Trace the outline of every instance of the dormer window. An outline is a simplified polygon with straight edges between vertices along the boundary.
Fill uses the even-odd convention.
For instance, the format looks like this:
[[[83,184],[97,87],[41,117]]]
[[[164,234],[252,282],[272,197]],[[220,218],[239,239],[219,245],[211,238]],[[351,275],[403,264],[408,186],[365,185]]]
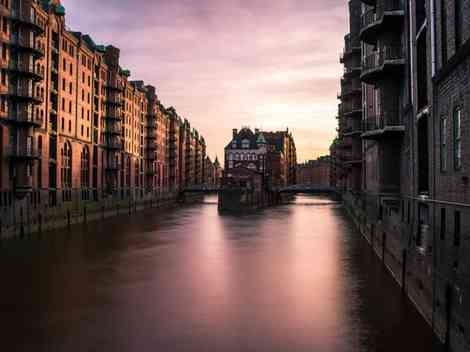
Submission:
[[[242,149],[249,149],[250,144],[249,140],[245,139],[243,140],[242,141]]]
[[[236,141],[233,141],[232,144],[232,148],[235,149],[237,148],[237,144]]]

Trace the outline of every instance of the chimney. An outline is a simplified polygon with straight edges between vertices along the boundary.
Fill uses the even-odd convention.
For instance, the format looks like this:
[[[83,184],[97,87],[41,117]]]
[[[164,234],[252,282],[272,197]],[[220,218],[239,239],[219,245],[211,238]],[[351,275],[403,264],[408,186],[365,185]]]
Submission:
[[[237,129],[234,129],[232,130],[233,134],[232,132],[233,139],[235,139],[237,135],[238,131]]]
[[[258,134],[259,133],[259,129],[257,128],[255,128],[255,134]]]

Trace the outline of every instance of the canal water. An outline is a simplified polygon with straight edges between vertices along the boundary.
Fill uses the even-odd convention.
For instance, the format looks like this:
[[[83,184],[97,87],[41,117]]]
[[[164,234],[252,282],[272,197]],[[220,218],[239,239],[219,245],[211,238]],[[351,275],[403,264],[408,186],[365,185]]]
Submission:
[[[123,217],[34,238],[4,244],[0,250],[0,346],[3,351],[260,351],[391,351],[438,351],[430,328],[406,299],[363,238],[355,230],[339,204],[326,197],[298,196],[290,204],[242,216],[218,215],[216,197],[206,197],[204,203],[159,213],[150,211],[129,217]]]

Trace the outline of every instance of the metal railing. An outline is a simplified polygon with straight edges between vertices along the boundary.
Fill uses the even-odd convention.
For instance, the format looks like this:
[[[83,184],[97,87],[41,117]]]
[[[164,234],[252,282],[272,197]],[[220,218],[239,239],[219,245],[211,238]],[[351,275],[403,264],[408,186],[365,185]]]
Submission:
[[[155,150],[157,149],[157,145],[154,140],[152,140],[150,139],[147,143],[145,147],[146,147],[147,150]]]
[[[45,50],[44,48],[40,46],[40,44],[36,42],[32,42],[25,40],[20,39],[18,36],[12,36],[11,40],[10,41],[11,45],[16,47],[23,48],[33,51],[39,54],[43,55],[45,54]]]
[[[363,73],[369,71],[376,70],[380,68],[389,61],[403,60],[404,58],[403,48],[400,46],[383,46],[380,50],[373,53],[365,57],[362,63],[362,69]]]
[[[18,87],[10,87],[8,94],[11,96],[20,98],[25,99],[30,99],[34,100],[39,103],[42,103],[44,99],[43,98],[43,97],[39,95],[32,89],[27,89],[29,88],[22,89]]]
[[[21,143],[14,146],[10,145],[5,147],[5,151],[6,155],[10,158],[18,159],[25,158],[32,159],[41,157],[40,156],[40,152],[37,148],[37,147],[32,144],[25,143]]]
[[[33,124],[40,125],[42,124],[42,120],[35,114],[34,114],[32,110],[30,111],[25,110],[25,111],[17,113],[14,109],[7,115],[9,120],[14,121],[16,121],[22,123],[29,123]]]
[[[104,134],[116,134],[120,135],[122,132],[122,130],[120,122],[115,122],[113,123],[107,124],[107,125],[104,132],[106,133]]]
[[[106,139],[106,146],[111,149],[122,149],[123,145],[120,137],[114,136],[108,136]]]
[[[360,102],[356,101],[352,101],[354,102],[343,103],[343,105],[342,110],[343,114],[347,114],[355,112],[360,111],[362,110],[362,106]]]
[[[386,12],[403,11],[404,7],[403,0],[378,0],[375,8],[372,8],[362,14],[361,19],[361,29],[364,29],[377,23],[382,20]]]
[[[30,64],[22,64],[17,62],[13,62],[11,60],[7,68],[11,71],[16,71],[21,73],[25,73],[30,75],[34,75],[38,77],[40,80],[44,79],[44,71],[45,70],[40,67]]]
[[[379,115],[375,117],[371,117],[367,120],[363,122],[364,126],[363,127],[364,131],[371,131],[381,129],[388,127],[395,127],[402,126],[403,122],[400,117],[399,110],[393,110],[391,111],[383,112]]]
[[[121,167],[121,165],[118,161],[114,160],[109,160],[106,164],[106,169],[109,170],[119,170]]]
[[[17,9],[12,8],[10,16],[10,18],[14,21],[25,23],[31,25],[42,31],[46,30],[44,24],[39,21],[36,17],[28,16],[19,12]]]

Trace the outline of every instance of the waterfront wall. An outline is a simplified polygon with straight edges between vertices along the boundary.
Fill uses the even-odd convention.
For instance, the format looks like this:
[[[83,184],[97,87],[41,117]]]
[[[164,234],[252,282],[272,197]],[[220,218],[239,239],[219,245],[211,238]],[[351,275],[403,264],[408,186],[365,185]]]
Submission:
[[[4,240],[16,237],[21,237],[37,233],[41,233],[57,229],[66,228],[75,225],[117,216],[133,214],[144,209],[170,207],[177,204],[178,197],[177,193],[168,192],[166,193],[148,195],[142,198],[130,198],[121,199],[117,197],[110,197],[104,198],[98,201],[83,201],[77,197],[72,197],[72,201],[64,203],[60,206],[50,207],[47,205],[39,206],[36,204],[20,202],[17,205],[14,201],[10,207],[4,208],[0,208],[0,240]],[[191,201],[194,196],[185,197],[185,201]]]
[[[399,212],[397,206],[394,211],[392,206],[383,206],[383,199],[376,200],[382,205],[382,212],[375,217],[368,209],[376,206],[371,199],[360,193],[343,192],[343,202],[345,209],[371,247],[406,295],[429,324],[442,342],[446,344],[447,350],[457,352],[468,351],[468,344],[466,338],[466,329],[468,322],[468,310],[466,297],[470,291],[467,277],[469,269],[467,259],[463,256],[458,257],[459,249],[455,248],[451,235],[441,237],[439,226],[427,229],[426,243],[420,247],[415,246],[418,229],[414,218],[416,214],[415,207],[419,207],[421,200],[404,199],[402,202],[409,211]],[[452,207],[467,214],[468,210],[461,206],[446,204],[447,208]],[[440,211],[442,204],[432,204],[431,211],[436,214]],[[462,243],[459,250],[468,250],[468,243]],[[470,230],[466,225],[465,231]]]

